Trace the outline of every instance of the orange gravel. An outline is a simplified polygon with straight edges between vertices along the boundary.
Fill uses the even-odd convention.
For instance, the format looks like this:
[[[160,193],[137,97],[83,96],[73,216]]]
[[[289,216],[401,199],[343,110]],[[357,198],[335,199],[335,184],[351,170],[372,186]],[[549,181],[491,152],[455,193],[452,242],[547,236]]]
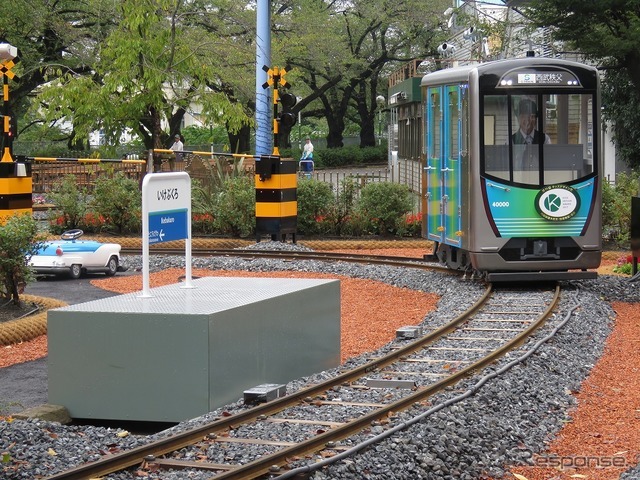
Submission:
[[[0,346],[0,368],[41,358],[47,355],[47,339],[46,335],[42,335],[32,340],[12,345],[4,346]]]
[[[522,480],[572,480],[578,478],[593,480],[607,480],[618,479],[621,473],[640,461],[640,356],[638,350],[640,343],[640,310],[637,304],[614,303],[613,307],[616,313],[615,328],[607,340],[604,353],[582,385],[581,390],[575,394],[578,404],[570,416],[570,420],[548,447],[546,452],[534,458],[536,467],[518,467],[511,470],[515,478]]]
[[[547,451],[536,457],[536,467],[514,467],[506,477],[522,480],[568,480],[572,479],[607,480],[618,479],[621,473],[638,462],[640,455],[640,356],[637,351],[640,344],[640,309],[637,304],[613,303],[616,314],[614,330],[608,339],[604,353],[579,391],[575,393],[578,405],[570,414],[570,420],[549,445]],[[398,327],[417,323],[436,306],[437,296],[394,287],[375,281],[346,278],[341,278],[342,360],[382,346],[393,338]],[[32,341],[0,348],[0,368],[47,355],[45,335]],[[116,277],[92,281],[94,285],[108,290],[124,293],[142,290],[141,277]],[[311,273],[285,272],[260,273],[193,270],[193,276],[215,275],[220,276],[269,276],[325,278],[339,278],[334,276]],[[173,269],[151,275],[150,282],[152,287],[176,282],[185,270]],[[365,253],[422,258],[423,249],[392,250],[341,251],[347,253]],[[605,257],[600,273],[611,274],[616,259]]]
[[[314,273],[296,272],[269,272],[221,271],[199,270],[194,269],[191,274],[195,277],[201,276],[328,278],[339,278],[341,282],[341,354],[342,360],[379,348],[393,339],[396,331],[399,327],[418,324],[429,312],[433,310],[438,299],[437,295],[414,291],[409,289],[395,287],[376,281]],[[31,341],[0,348],[0,368],[47,356],[46,336],[41,336]],[[119,293],[128,293],[142,290],[142,276],[119,276],[95,280],[91,282],[96,287]],[[170,269],[149,275],[151,288],[178,282],[180,276],[184,275],[184,269]],[[421,257],[425,251],[421,249],[408,249],[404,250],[366,250],[367,254]],[[364,253],[362,250],[348,253]]]

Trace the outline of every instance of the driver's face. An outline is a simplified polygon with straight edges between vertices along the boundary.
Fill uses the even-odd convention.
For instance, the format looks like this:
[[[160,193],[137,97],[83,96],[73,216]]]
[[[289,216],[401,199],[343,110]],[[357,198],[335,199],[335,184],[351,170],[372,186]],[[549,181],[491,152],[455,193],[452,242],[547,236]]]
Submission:
[[[532,114],[519,114],[518,118],[520,129],[527,134],[531,134],[534,129],[536,121],[536,116]]]

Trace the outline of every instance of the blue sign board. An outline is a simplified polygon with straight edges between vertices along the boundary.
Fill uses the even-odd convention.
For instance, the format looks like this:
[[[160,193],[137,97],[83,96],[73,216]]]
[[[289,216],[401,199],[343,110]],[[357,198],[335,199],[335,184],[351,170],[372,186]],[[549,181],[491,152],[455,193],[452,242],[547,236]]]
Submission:
[[[188,238],[188,213],[187,209],[153,212],[149,212],[149,232],[148,243],[152,244]]]

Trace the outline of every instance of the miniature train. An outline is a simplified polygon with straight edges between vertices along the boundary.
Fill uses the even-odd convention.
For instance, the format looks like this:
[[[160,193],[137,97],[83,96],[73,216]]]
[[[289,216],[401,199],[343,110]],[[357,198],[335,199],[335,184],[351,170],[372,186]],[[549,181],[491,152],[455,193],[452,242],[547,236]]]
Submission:
[[[422,188],[423,235],[435,243],[433,257],[451,268],[469,270],[484,276],[488,281],[553,280],[594,278],[601,259],[601,208],[602,170],[600,150],[600,114],[599,75],[595,68],[574,62],[547,58],[526,57],[447,69],[425,75],[421,80],[424,135],[422,149],[424,170]]]

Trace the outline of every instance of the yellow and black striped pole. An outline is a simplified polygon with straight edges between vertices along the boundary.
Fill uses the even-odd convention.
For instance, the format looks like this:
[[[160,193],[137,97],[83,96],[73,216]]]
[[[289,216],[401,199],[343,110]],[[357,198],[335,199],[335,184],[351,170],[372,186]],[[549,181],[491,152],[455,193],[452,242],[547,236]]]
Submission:
[[[294,244],[296,240],[297,220],[297,162],[290,159],[281,159],[279,151],[279,134],[281,118],[278,112],[278,106],[280,99],[278,87],[289,88],[289,83],[285,80],[286,69],[278,67],[269,68],[264,65],[263,69],[268,73],[268,80],[263,84],[263,88],[273,87],[273,155],[263,155],[256,158],[255,188],[256,194],[256,237],[259,242],[261,234],[270,234],[272,240],[286,241],[286,235],[290,234]]]
[[[256,164],[255,184],[256,198],[256,237],[259,242],[261,234],[270,234],[272,240],[285,241],[286,235],[290,234],[294,243],[297,227],[297,162],[291,159],[283,159],[278,156],[263,156]]]
[[[30,163],[18,163],[13,160],[13,140],[16,133],[12,127],[15,123],[9,107],[9,89],[8,80],[16,77],[12,70],[16,62],[17,48],[3,42],[0,46],[0,74],[3,78],[3,141],[2,156],[0,160],[0,224],[4,224],[8,218],[15,214],[32,213],[32,188],[31,167]]]

